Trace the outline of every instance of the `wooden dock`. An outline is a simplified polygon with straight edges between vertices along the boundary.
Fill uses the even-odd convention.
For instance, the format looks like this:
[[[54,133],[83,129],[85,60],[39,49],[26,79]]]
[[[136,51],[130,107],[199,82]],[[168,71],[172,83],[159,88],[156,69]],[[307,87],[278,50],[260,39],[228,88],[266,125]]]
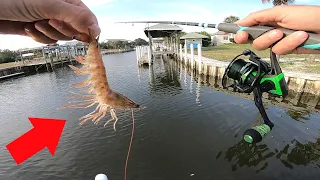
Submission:
[[[77,61],[73,58],[76,56],[85,56],[87,53],[87,46],[81,44],[79,45],[53,46],[45,46],[40,48],[36,48],[20,50],[20,58],[21,60],[14,63],[15,66],[13,67],[4,68],[0,69],[0,80],[2,80],[19,76],[43,72],[52,72],[56,68],[61,67],[65,65],[72,64],[77,64]]]

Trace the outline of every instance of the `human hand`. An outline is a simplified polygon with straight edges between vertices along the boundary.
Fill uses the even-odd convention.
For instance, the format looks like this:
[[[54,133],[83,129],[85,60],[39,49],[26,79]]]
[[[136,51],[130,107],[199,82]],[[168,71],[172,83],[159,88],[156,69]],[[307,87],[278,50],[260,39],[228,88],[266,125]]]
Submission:
[[[38,42],[46,44],[53,44],[60,40],[69,40],[76,39],[83,42],[89,42],[88,28],[92,27],[94,31],[95,35],[99,35],[101,30],[98,25],[98,21],[96,17],[84,3],[80,0],[1,0],[0,5],[1,9],[0,14],[0,34],[14,34],[28,36]]]
[[[280,40],[284,35],[281,31],[276,29],[262,35],[256,39],[252,43],[254,48],[258,50],[263,50],[269,48],[273,43],[272,51],[277,54],[288,54],[292,53],[301,54],[320,54],[320,50],[313,50],[297,47],[304,42],[308,37],[307,31],[315,33],[320,34],[320,6],[283,5],[256,12],[251,14],[245,18],[236,22],[235,23],[241,26],[245,26],[262,25],[292,29],[298,31]],[[249,42],[248,37],[248,33],[245,32],[241,32],[235,35],[235,42],[240,44]]]

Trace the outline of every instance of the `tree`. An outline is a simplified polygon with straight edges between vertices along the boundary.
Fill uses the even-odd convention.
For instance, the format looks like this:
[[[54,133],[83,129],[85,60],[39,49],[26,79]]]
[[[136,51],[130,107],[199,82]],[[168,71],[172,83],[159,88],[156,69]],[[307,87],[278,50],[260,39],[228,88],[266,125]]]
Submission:
[[[226,17],[224,20],[225,23],[233,23],[239,20],[239,17],[231,15],[231,16]]]
[[[108,49],[108,44],[104,42],[103,42],[99,44],[101,49]]]
[[[148,45],[148,42],[145,40],[141,38],[137,38],[139,39],[135,39],[134,42],[135,46],[141,46]]]
[[[201,31],[200,34],[207,36],[209,38],[202,39],[202,43],[203,47],[208,47],[211,43],[211,35],[205,31]]]
[[[7,50],[0,50],[0,63],[16,62],[14,61],[17,60],[18,57],[18,53],[14,51],[12,51],[5,49]]]
[[[291,4],[295,3],[295,0],[273,0],[272,2],[274,6],[285,5]],[[270,3],[271,0],[262,0],[263,3]]]
[[[181,40],[180,38],[188,33],[185,33],[187,32],[181,31],[178,33],[178,37],[180,41],[179,40],[180,43],[178,44],[184,45],[185,44],[185,40]]]

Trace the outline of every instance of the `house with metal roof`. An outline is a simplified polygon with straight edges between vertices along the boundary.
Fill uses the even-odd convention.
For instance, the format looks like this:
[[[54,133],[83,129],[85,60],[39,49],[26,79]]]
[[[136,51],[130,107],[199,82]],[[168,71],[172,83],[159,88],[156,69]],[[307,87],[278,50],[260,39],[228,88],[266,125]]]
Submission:
[[[200,44],[202,45],[202,39],[205,39],[209,37],[206,36],[198,33],[192,32],[193,33],[189,33],[185,35],[180,38],[181,40],[185,40],[185,44],[186,44],[188,50],[190,48],[190,44],[193,43],[193,47],[196,48],[197,48],[197,45]]]
[[[212,43],[215,45],[219,45],[233,43],[233,42],[229,40],[233,38],[234,38],[235,35],[232,33],[228,33],[221,31],[217,31],[219,32],[214,33],[212,37],[211,35]]]

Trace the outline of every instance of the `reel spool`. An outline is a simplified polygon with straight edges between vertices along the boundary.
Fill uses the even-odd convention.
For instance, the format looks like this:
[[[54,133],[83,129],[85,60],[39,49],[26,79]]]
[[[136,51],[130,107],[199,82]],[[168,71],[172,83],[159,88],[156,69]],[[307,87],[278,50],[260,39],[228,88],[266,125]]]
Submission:
[[[288,93],[288,89],[282,72],[275,54],[274,54],[270,48],[270,55],[271,65],[263,60],[250,50],[246,50],[241,54],[235,57],[231,62],[226,69],[222,79],[222,84],[223,88],[228,88],[232,87],[236,91],[240,93],[249,93],[253,92],[255,104],[263,118],[264,122],[262,125],[256,126],[245,131],[243,135],[244,140],[249,143],[256,143],[261,141],[272,129],[274,125],[269,119],[265,111],[262,100],[262,95],[264,91],[274,96],[281,97],[285,97]],[[228,86],[226,86],[227,77],[233,79],[234,83]],[[250,56],[248,61],[237,57],[242,56]]]

